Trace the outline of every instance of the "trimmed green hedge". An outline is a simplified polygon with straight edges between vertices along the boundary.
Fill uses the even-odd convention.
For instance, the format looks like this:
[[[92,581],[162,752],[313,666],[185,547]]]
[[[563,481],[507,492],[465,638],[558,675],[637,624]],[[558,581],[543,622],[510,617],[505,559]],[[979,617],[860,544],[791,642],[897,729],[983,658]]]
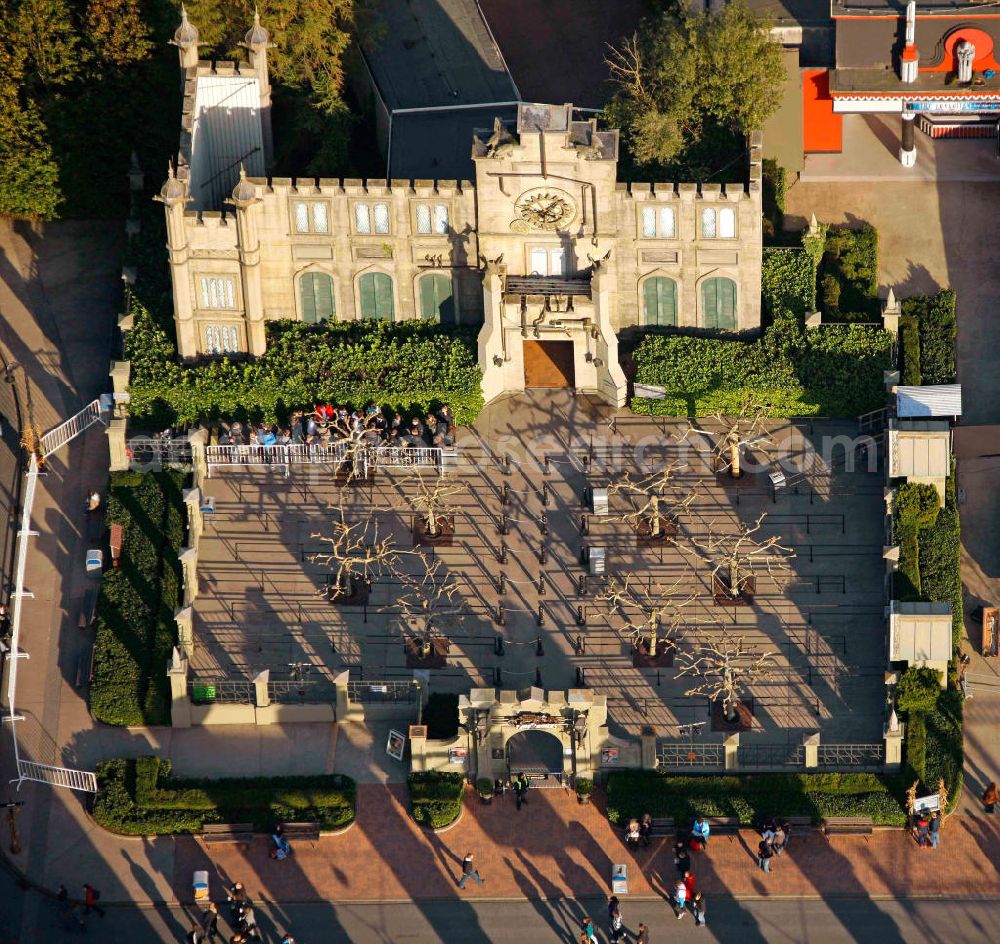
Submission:
[[[185,517],[182,496],[183,474],[175,472],[139,473],[112,473],[107,503],[107,522],[123,524],[123,541],[119,567],[104,573],[97,605],[97,625],[90,699],[91,710],[98,720],[115,725],[164,725],[170,723],[170,693],[165,669],[177,637],[174,613],[179,605],[181,574],[178,553],[185,536]],[[111,552],[105,548],[108,561]]]
[[[816,270],[814,259],[804,249],[795,247],[764,247],[762,255],[762,297],[768,311],[772,313],[788,310],[801,317],[808,311],[816,310]]]
[[[835,325],[806,331],[795,317],[787,313],[779,315],[758,340],[725,339],[655,334],[645,334],[635,351],[636,382],[666,387],[665,400],[632,399],[632,411],[647,415],[694,416],[718,413],[736,414],[746,398],[766,407],[771,416],[855,416],[884,406],[886,397],[882,373],[891,367],[893,338],[889,332],[867,326]]]
[[[881,308],[877,295],[879,247],[878,234],[874,228],[866,224],[861,229],[831,228],[827,232],[819,276],[821,284],[831,279],[838,291],[824,292],[823,305],[824,321],[858,321],[872,322],[880,320]]]
[[[902,360],[901,371],[901,385],[921,386],[923,382],[920,363],[920,338],[918,322],[913,315],[904,314],[900,317],[899,326],[899,334]]]
[[[960,645],[963,631],[963,601],[961,571],[961,530],[955,490],[955,467],[953,459],[950,474],[947,480],[945,506],[940,510],[934,525],[919,532],[919,550],[920,590],[924,598],[930,601],[951,603],[953,620],[953,642],[956,647]]]
[[[861,773],[837,774],[759,774],[736,776],[669,776],[650,771],[619,771],[609,775],[607,790],[608,819],[616,826],[624,826],[629,819],[648,812],[657,817],[672,817],[680,825],[692,822],[695,816],[737,816],[745,827],[755,825],[765,816],[810,816],[815,824],[829,816],[866,815],[879,825],[904,825],[906,820],[904,808],[881,776]]]
[[[219,358],[192,365],[178,364],[173,343],[145,309],[133,300],[131,306],[136,326],[127,334],[126,355],[132,366],[129,411],[133,419],[161,426],[171,423],[186,424],[223,417],[275,422],[286,417],[290,410],[324,402],[360,407],[372,401],[403,413],[423,413],[447,402],[460,424],[472,423],[482,409],[481,372],[477,362],[476,328],[448,328],[417,319],[396,323],[364,321],[328,322],[312,325],[289,321],[267,322],[267,351],[258,359]]]
[[[408,774],[407,780],[410,796],[412,817],[419,824],[430,828],[439,829],[449,825],[457,819],[461,812],[465,783],[464,775],[460,773],[453,773],[428,771]]]
[[[910,713],[906,725],[905,736],[906,759],[912,777],[922,782],[926,782],[927,734],[926,715],[921,712]]]
[[[953,290],[947,289],[935,295],[913,297],[902,302],[903,317],[915,320],[919,334],[919,371],[922,376],[922,383],[929,385],[954,383],[956,375],[956,296]],[[906,350],[904,346],[904,366]]]
[[[925,715],[926,737],[925,770],[923,780],[928,793],[937,792],[939,779],[943,779],[949,791],[947,810],[952,811],[957,807],[963,784],[963,697],[958,689],[950,688],[941,693],[935,709]]]
[[[93,817],[98,824],[116,832],[132,835],[148,835],[198,832],[206,823],[251,822],[257,831],[267,831],[280,821],[318,822],[323,830],[341,829],[353,822],[355,811],[355,784],[351,778],[341,775],[174,780],[170,775],[171,761],[150,756],[133,759],[114,759],[98,765],[99,790],[94,802]]]

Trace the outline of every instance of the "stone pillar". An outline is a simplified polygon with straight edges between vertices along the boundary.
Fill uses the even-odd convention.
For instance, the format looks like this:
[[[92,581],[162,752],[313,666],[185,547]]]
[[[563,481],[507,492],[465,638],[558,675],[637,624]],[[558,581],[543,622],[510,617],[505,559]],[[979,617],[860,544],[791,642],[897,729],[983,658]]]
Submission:
[[[805,765],[806,769],[815,769],[819,766],[818,755],[818,750],[820,743],[820,732],[814,732],[803,735],[803,742],[805,758]]]
[[[888,770],[898,770],[902,763],[903,742],[905,726],[897,722],[895,731],[890,723],[885,725],[883,735],[885,747],[885,765]]]
[[[900,161],[903,166],[909,168],[915,165],[917,157],[914,138],[914,124],[916,113],[912,111],[903,111],[902,116],[902,127],[900,157]]]
[[[194,309],[191,284],[189,276],[189,251],[185,220],[185,205],[193,199],[188,195],[186,182],[177,177],[173,165],[168,165],[168,178],[155,200],[164,204],[167,230],[167,247],[170,268],[178,351],[181,358],[190,358],[196,356],[199,348],[197,332],[194,320]]]
[[[819,311],[805,312],[805,327],[808,329],[815,329],[821,327],[822,323],[822,313]]]
[[[110,471],[114,472],[125,471],[129,470],[130,462],[126,447],[126,435],[127,419],[113,416],[105,430],[108,441],[110,465]]]
[[[411,772],[419,772],[426,769],[426,751],[427,729],[425,725],[410,724],[408,731],[408,737],[410,742],[411,764]]]
[[[193,611],[191,606],[185,606],[175,611],[174,618],[178,633],[178,645],[188,659],[193,658],[194,652],[193,621]]]
[[[241,165],[240,177],[231,197],[225,202],[236,208],[238,254],[247,332],[248,352],[256,357],[262,355],[266,348],[260,257],[260,245],[258,233],[257,218],[261,201],[257,195],[256,188],[247,178],[245,170]]]
[[[645,726],[641,729],[640,739],[641,761],[642,770],[656,770],[658,766],[656,748],[656,736],[654,731],[651,727]]]
[[[199,488],[193,488],[182,491],[182,497],[187,510],[188,524],[188,539],[190,544],[195,547],[199,546],[200,538],[203,532],[204,523],[201,508],[201,492]]]
[[[724,748],[724,764],[727,771],[739,769],[738,754],[738,749],[740,740],[740,736],[739,732],[734,732],[726,735],[723,742]]]
[[[126,360],[114,360],[110,362],[109,375],[111,379],[114,396],[114,411],[116,416],[125,417],[128,411],[127,407],[128,391],[131,367],[130,362]]]
[[[192,605],[198,596],[197,573],[198,552],[196,547],[182,547],[179,552],[178,556],[182,566],[183,584],[183,603],[186,607]]]
[[[349,693],[348,691],[349,671],[343,671],[334,678],[334,683],[336,695],[336,720],[340,722],[348,721],[350,707]]]
[[[264,150],[265,164],[269,170],[273,162],[273,148],[271,114],[271,91],[267,55],[267,50],[274,46],[269,41],[269,32],[261,25],[259,15],[255,8],[253,26],[246,34],[242,45],[249,50],[249,63],[257,75],[260,92],[260,112]]]
[[[198,30],[189,22],[186,10],[182,3],[181,12],[181,23],[175,32],[174,37],[170,42],[178,48],[182,87],[184,80],[184,74],[187,69],[197,66],[199,38]]]
[[[191,724],[191,704],[188,692],[188,659],[182,655],[178,647],[173,647],[172,658],[168,661],[167,670],[171,694],[171,726],[181,728],[189,728]]]
[[[898,334],[899,325],[899,321],[901,314],[901,305],[895,295],[893,288],[890,287],[883,309],[882,316],[884,329],[894,334]]]
[[[205,480],[208,476],[208,471],[205,451],[208,440],[208,430],[197,428],[188,432],[188,441],[191,447],[193,474],[193,485],[198,488],[202,488]]]
[[[264,669],[253,680],[255,692],[255,706],[258,708],[265,708],[270,705],[270,701],[268,687],[270,669]]]

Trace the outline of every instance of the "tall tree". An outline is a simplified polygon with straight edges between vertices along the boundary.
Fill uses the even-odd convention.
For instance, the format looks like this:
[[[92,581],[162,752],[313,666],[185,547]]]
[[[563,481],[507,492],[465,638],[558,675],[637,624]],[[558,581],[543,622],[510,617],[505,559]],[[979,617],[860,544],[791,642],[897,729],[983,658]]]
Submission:
[[[88,0],[86,15],[87,36],[96,57],[103,62],[119,68],[125,67],[146,58],[152,49],[149,27],[145,21],[139,0]]]
[[[24,219],[51,219],[56,216],[61,197],[58,182],[58,169],[46,138],[46,129],[36,106],[30,100],[23,107],[14,96],[0,94],[0,215]]]
[[[685,149],[697,144],[705,131],[715,126],[741,134],[760,127],[777,107],[785,73],[780,45],[768,36],[770,24],[746,7],[744,0],[735,0],[716,13],[688,14],[684,9],[657,14],[644,21],[638,33],[608,54],[608,65],[618,90],[608,109],[609,119],[620,126],[635,163],[642,165],[670,164]]]
[[[60,86],[72,82],[80,76],[84,59],[68,0],[20,0],[17,22],[18,35],[34,68],[35,77],[44,86]]]

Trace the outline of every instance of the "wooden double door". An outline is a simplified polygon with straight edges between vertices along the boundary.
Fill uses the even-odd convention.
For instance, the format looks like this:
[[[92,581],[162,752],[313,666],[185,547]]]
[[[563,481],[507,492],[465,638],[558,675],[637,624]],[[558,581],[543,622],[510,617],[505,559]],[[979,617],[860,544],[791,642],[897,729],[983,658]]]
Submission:
[[[572,341],[535,341],[523,340],[523,357],[526,388],[571,388],[575,386],[574,345]]]

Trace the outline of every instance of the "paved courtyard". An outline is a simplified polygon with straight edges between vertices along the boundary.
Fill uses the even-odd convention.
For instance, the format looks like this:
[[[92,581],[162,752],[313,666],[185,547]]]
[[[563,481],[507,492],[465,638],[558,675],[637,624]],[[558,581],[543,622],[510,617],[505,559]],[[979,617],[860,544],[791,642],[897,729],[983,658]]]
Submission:
[[[882,738],[884,649],[881,477],[876,471],[845,470],[845,442],[853,445],[854,423],[777,423],[770,432],[786,465],[789,485],[775,497],[765,470],[748,475],[737,488],[722,484],[711,469],[712,420],[684,442],[677,442],[687,423],[622,416],[609,426],[606,410],[561,391],[537,391],[491,407],[460,440],[453,544],[424,551],[441,562],[439,580],[453,574],[459,592],[436,623],[451,642],[446,665],[431,671],[431,690],[462,692],[474,687],[566,689],[585,686],[607,696],[613,731],[635,736],[648,724],[663,738],[677,737],[677,725],[707,720],[707,700],[684,696],[694,683],[669,665],[636,667],[624,617],[599,598],[607,581],[588,577],[579,557],[584,544],[606,548],[608,578],[632,577],[656,601],[682,602],[680,653],[719,639],[723,630],[743,638],[753,653],[773,655],[776,670],[751,688],[755,732],[763,744],[800,746],[802,731],[820,729],[825,743],[876,743]],[[317,557],[342,500],[352,521],[374,513],[381,537],[391,536],[400,551],[412,552],[411,513],[404,496],[414,490],[406,473],[380,473],[372,484],[339,488],[327,467],[306,468],[216,471],[206,488],[217,500],[200,549],[193,675],[200,679],[248,680],[265,667],[291,699],[332,697],[332,677],[346,668],[354,679],[376,682],[413,679],[404,648],[400,577],[390,574],[376,579],[366,606],[332,606],[323,591],[331,567]],[[590,476],[617,479],[627,470],[634,481],[669,462],[678,462],[677,495],[694,494],[675,541],[644,547],[621,517],[633,507],[624,495],[612,495],[608,517],[591,515],[581,501]],[[775,536],[795,553],[786,570],[756,564],[756,592],[751,606],[718,605],[712,597],[712,564],[700,558],[691,546],[754,523],[764,514],[757,540]],[[400,572],[420,573],[425,561],[406,552],[397,565]],[[295,683],[296,663],[309,665]],[[499,534],[503,514],[508,534]]]

